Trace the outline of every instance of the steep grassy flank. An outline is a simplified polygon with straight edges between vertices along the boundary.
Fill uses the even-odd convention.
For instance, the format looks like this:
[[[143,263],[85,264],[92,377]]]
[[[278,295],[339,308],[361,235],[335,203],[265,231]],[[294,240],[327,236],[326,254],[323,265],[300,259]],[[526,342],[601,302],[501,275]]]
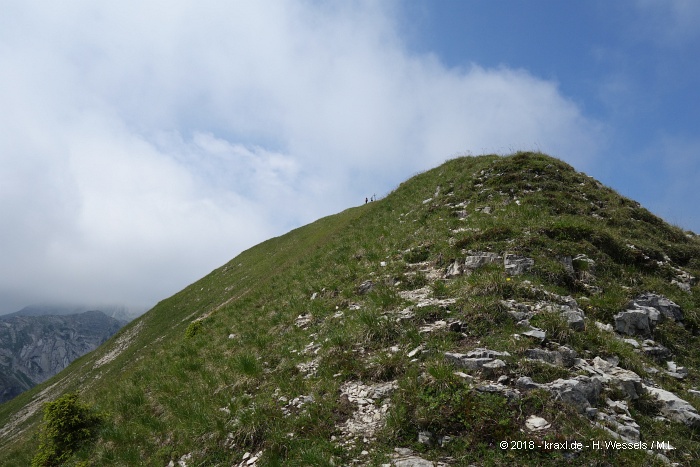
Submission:
[[[479,391],[444,359],[444,352],[463,352],[479,347],[511,352],[503,374],[511,387],[518,376],[529,376],[541,384],[572,375],[569,370],[522,358],[524,350],[533,343],[512,337],[521,329],[503,307],[502,300],[541,300],[546,292],[573,296],[586,310],[586,331],[574,332],[555,315],[537,315],[532,323],[547,331],[549,342],[568,345],[583,358],[618,356],[621,367],[630,369],[698,406],[700,400],[686,390],[698,387],[700,296],[697,285],[688,294],[672,283],[680,268],[696,277],[700,275],[700,241],[562,162],[541,154],[521,153],[508,157],[488,156],[455,159],[404,182],[386,198],[330,216],[253,247],[135,320],[98,350],[78,360],[55,378],[0,406],[0,465],[29,465],[37,447],[41,403],[73,391],[106,417],[97,439],[75,454],[74,461],[97,465],[163,465],[188,455],[187,465],[230,465],[241,462],[244,452],[263,453],[258,465],[346,465],[359,458],[366,466],[388,463],[395,447],[409,447],[423,457],[456,465],[557,465],[569,459],[580,465],[651,465],[659,461],[640,450],[500,450],[499,440],[606,440],[611,436],[546,391],[533,390],[511,400],[502,394]],[[691,370],[682,382],[650,371],[663,366],[595,327],[594,321],[609,323],[628,301],[646,290],[665,295],[684,309],[684,327],[671,322],[656,328],[653,339],[669,348],[676,363]],[[659,423],[655,403],[646,398],[629,406],[646,440],[669,440],[677,449],[665,455],[686,466],[699,457],[698,432],[677,423]],[[367,385],[390,382],[395,388],[375,403],[388,407],[381,425],[367,441],[349,442],[343,428],[358,407],[340,393],[357,381]],[[497,264],[445,280],[445,268],[470,250],[513,253],[533,258],[535,266],[526,275],[510,277]],[[553,429],[536,436],[522,430],[527,416],[535,414],[550,420]],[[587,263],[574,264],[575,275],[560,260],[581,254],[594,262],[596,268],[586,275]],[[448,436],[449,443],[418,444],[419,432],[427,431],[435,437]],[[448,318],[460,320],[459,329],[424,329]],[[423,290],[434,303],[419,308],[410,294]],[[488,379],[487,375],[473,372],[474,382]],[[412,313],[403,319],[399,313],[408,308]]]

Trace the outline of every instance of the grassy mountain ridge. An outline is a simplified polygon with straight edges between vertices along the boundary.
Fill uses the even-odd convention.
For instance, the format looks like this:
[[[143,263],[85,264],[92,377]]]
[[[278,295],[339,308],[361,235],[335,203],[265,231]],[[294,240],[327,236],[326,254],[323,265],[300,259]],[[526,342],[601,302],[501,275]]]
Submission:
[[[97,465],[164,465],[181,459],[189,465],[239,465],[245,453],[261,453],[258,465],[379,465],[392,462],[396,448],[408,448],[425,459],[452,465],[553,465],[563,463],[639,465],[663,462],[644,450],[498,449],[499,440],[553,442],[615,439],[605,429],[545,388],[523,390],[516,382],[525,376],[542,385],[586,373],[579,368],[556,365],[526,357],[533,348],[553,352],[565,345],[589,363],[596,357],[618,359],[619,366],[699,407],[700,401],[690,390],[698,387],[700,295],[692,277],[700,275],[700,239],[671,225],[566,164],[542,154],[520,153],[508,157],[488,156],[455,159],[404,182],[386,198],[330,216],[253,247],[136,319],[96,351],[79,359],[53,379],[0,406],[0,465],[29,465],[36,448],[41,404],[73,389],[107,417],[98,437],[73,457]],[[658,403],[648,395],[628,401],[616,386],[607,383],[594,405],[604,412],[608,401],[624,401],[644,440],[669,440],[677,449],[663,454],[673,461],[688,465],[700,455],[696,428],[654,418],[661,415]],[[684,321],[659,323],[648,336],[623,336],[601,329],[594,323],[611,324],[627,303],[647,291],[665,296],[681,307]],[[521,334],[530,328],[514,319],[509,303],[531,310],[554,297],[572,297],[585,313],[585,330],[575,332],[558,313],[539,311],[529,318],[531,325],[547,333],[543,343]],[[534,264],[522,275],[509,275],[498,262],[462,272],[464,258],[478,252],[532,258]],[[464,353],[480,348],[509,353],[502,368],[465,370],[446,358],[446,353]],[[621,339],[651,338],[671,352],[662,362]],[[524,428],[529,415],[542,416],[552,427],[534,432]],[[665,374],[666,359],[690,370],[682,380]],[[376,423],[363,422],[361,416],[378,414]]]

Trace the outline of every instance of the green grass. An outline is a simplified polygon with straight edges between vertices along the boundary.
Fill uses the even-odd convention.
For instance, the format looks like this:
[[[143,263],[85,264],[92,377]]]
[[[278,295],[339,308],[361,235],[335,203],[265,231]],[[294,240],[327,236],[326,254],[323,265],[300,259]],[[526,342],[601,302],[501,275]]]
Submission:
[[[191,452],[193,465],[231,465],[241,461],[242,453],[263,451],[263,465],[332,465],[347,465],[367,448],[369,464],[385,464],[396,447],[410,447],[427,459],[453,458],[455,465],[653,465],[654,460],[641,451],[503,451],[493,446],[502,439],[544,441],[611,438],[565,404],[555,401],[545,391],[533,391],[516,400],[477,391],[444,360],[443,352],[485,347],[512,352],[504,374],[547,382],[567,375],[568,370],[522,359],[523,351],[539,344],[512,337],[519,329],[500,301],[508,299],[531,303],[547,298],[537,289],[575,297],[586,313],[586,331],[573,333],[556,313],[539,314],[530,322],[546,331],[550,343],[568,345],[585,358],[618,356],[621,366],[650,378],[645,369],[656,364],[592,324],[596,320],[607,324],[635,294],[646,291],[664,294],[684,308],[685,327],[670,323],[657,327],[653,338],[673,350],[675,361],[692,369],[685,383],[658,377],[657,382],[700,407],[686,389],[699,385],[700,294],[697,285],[689,295],[669,283],[676,276],[670,265],[658,265],[667,254],[673,264],[700,278],[700,242],[562,162],[541,154],[521,153],[508,157],[488,156],[455,159],[404,182],[382,200],[346,210],[257,245],[155,307],[122,330],[98,350],[81,358],[53,379],[0,406],[0,427],[6,425],[40,394],[46,402],[78,389],[83,400],[107,416],[95,438],[76,452],[71,462],[86,461],[90,465],[164,465]],[[345,447],[332,440],[355,408],[339,399],[339,389],[345,381],[397,382],[385,426],[368,445]],[[689,466],[700,454],[696,430],[656,423],[653,401],[642,400],[631,407],[645,437],[668,438],[678,449],[668,454],[672,461]],[[457,278],[432,280],[430,275],[467,254],[467,250],[522,254],[534,258],[535,267],[524,276],[506,277],[501,265],[491,265]],[[28,465],[37,450],[41,403],[36,411],[0,438],[0,465]],[[457,300],[446,309],[436,305],[419,308],[401,298],[400,292],[426,287],[428,298]],[[546,417],[556,428],[541,436],[520,431],[530,414]],[[418,332],[423,325],[446,319],[461,321],[461,331]],[[452,437],[450,444],[426,446],[416,442],[419,430]],[[584,254],[596,264],[576,262],[573,275],[558,258]],[[285,409],[288,400],[311,394],[315,400],[299,409]],[[358,286],[368,279],[375,283],[371,293],[358,294]],[[413,318],[397,320],[397,312],[412,306]],[[310,315],[310,322],[299,328],[297,316]],[[420,345],[424,349],[411,358],[407,353]],[[587,280],[601,290],[589,294]],[[301,371],[315,361],[316,371]],[[491,215],[475,209],[490,206]],[[456,211],[466,211],[467,217],[461,220]]]

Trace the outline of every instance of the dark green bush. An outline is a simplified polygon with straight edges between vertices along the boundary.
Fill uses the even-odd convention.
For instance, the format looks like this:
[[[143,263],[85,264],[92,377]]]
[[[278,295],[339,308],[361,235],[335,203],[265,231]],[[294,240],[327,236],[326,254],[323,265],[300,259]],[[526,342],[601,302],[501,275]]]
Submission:
[[[93,411],[91,407],[79,401],[77,393],[73,392],[66,394],[55,400],[44,405],[44,416],[40,434],[40,444],[37,452],[32,461],[32,467],[44,467],[64,465],[78,449],[96,436],[97,431],[103,420],[103,416]]]

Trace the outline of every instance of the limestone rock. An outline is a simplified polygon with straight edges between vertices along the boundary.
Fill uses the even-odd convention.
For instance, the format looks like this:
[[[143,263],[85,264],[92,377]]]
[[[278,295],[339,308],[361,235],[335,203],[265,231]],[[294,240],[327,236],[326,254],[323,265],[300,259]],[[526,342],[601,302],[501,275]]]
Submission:
[[[599,357],[595,357],[592,362],[592,365],[584,360],[579,361],[578,367],[597,377],[604,383],[614,385],[622,390],[628,399],[635,400],[639,398],[644,392],[641,377],[632,371],[621,368],[617,366],[617,361],[612,362],[604,360]]]
[[[366,280],[368,281],[365,281],[360,285],[358,289],[358,293],[362,294],[366,294],[370,292],[373,288],[375,284],[370,280]]]
[[[556,398],[563,401],[571,404],[578,409],[579,413],[585,413],[586,409],[596,404],[600,395],[602,389],[602,385],[599,379],[594,377],[579,376],[569,379],[559,379],[545,385],[547,389],[554,394]]]
[[[464,260],[456,260],[447,267],[444,274],[445,279],[461,275],[467,273],[469,273],[473,270],[483,266],[501,261],[502,257],[495,253],[489,252],[471,252],[471,250]]]
[[[534,260],[531,258],[529,258],[512,254],[506,254],[504,260],[504,265],[506,273],[511,276],[520,275],[528,271],[534,264]]]
[[[585,330],[584,313],[580,308],[576,307],[572,307],[567,305],[562,305],[560,315],[565,318],[570,328],[576,331],[580,332]]]
[[[627,402],[623,401],[614,401],[606,398],[606,408],[604,412],[599,412],[595,415],[600,422],[595,424],[600,426],[617,438],[627,442],[638,442],[641,438],[640,427],[632,417],[628,408]]]
[[[437,306],[443,308],[447,308],[456,302],[456,299],[452,298],[439,299],[432,297],[432,291],[430,287],[424,287],[411,290],[400,291],[399,296],[416,304],[416,307],[420,308],[428,306]]]
[[[351,417],[339,426],[344,441],[349,444],[357,439],[372,438],[377,430],[383,425],[385,416],[390,406],[388,396],[397,388],[396,381],[367,385],[360,382],[349,381],[343,384],[340,389],[341,393],[340,397],[357,406]]]
[[[498,254],[490,252],[474,252],[465,258],[464,265],[465,269],[476,269],[480,267],[498,262],[502,259]]]
[[[629,335],[649,335],[651,332],[651,327],[648,312],[637,309],[620,312],[614,316],[615,324],[615,331]]]
[[[568,368],[574,365],[578,356],[575,351],[562,345],[558,350],[534,349],[529,349],[525,351],[525,356],[530,359],[541,360],[551,364],[566,367]]]
[[[476,386],[476,391],[483,393],[494,393],[499,394],[505,397],[509,400],[516,400],[520,398],[520,392],[505,385],[499,382],[494,383],[492,382],[490,383],[484,384]]]
[[[531,337],[540,341],[544,341],[546,338],[546,332],[540,329],[536,328],[533,328],[529,330],[522,333],[521,334],[525,336]]]
[[[395,448],[392,457],[392,464],[382,464],[382,467],[389,467],[393,466],[398,467],[445,467],[449,464],[440,461],[436,463],[422,458],[414,454],[412,450],[408,448]],[[447,436],[442,438],[448,438]]]
[[[545,430],[551,427],[551,424],[544,418],[532,415],[526,420],[526,428],[531,431],[540,431]]]
[[[404,458],[395,460],[393,465],[397,467],[434,467],[434,463],[425,459],[421,458],[417,456],[409,456]]]
[[[626,310],[619,313],[614,316],[615,322],[615,330],[621,333],[631,335],[649,335],[655,326],[662,322],[665,318],[674,321],[683,321],[683,314],[681,308],[675,303],[663,296],[655,294],[647,293],[642,294],[637,297],[627,305]]]
[[[651,293],[645,293],[647,294],[642,294],[634,299],[632,306],[639,305],[653,308],[657,310],[666,317],[674,321],[683,321],[683,314],[680,306],[663,296]]]
[[[668,371],[666,372],[668,375],[677,379],[683,379],[688,376],[688,372],[687,368],[676,365],[676,363],[672,361],[668,361],[667,364]]]
[[[644,354],[660,362],[664,361],[672,355],[669,349],[661,345],[650,339],[648,339],[643,341],[642,345],[641,350]]]
[[[433,434],[429,431],[422,431],[418,433],[418,443],[428,445],[432,445],[433,443]]]
[[[574,273],[573,258],[569,255],[565,256],[558,257],[559,263],[560,261],[563,265],[568,275],[572,276]]]
[[[446,360],[458,366],[473,370],[479,370],[484,369],[489,370],[493,370],[505,367],[506,363],[496,357],[510,356],[509,352],[501,352],[479,348],[464,354],[460,353],[446,352],[445,355]]]
[[[675,421],[683,423],[689,427],[700,428],[700,416],[695,408],[688,402],[680,398],[671,392],[658,388],[648,386],[644,385],[645,389],[653,396],[662,403],[661,412],[669,418]]]
[[[556,399],[561,400],[574,406],[580,413],[584,413],[598,402],[602,388],[602,384],[599,378],[595,377],[581,376],[576,376],[575,378],[565,379],[558,379],[552,382],[544,384],[535,383],[530,377],[521,377],[516,381],[516,385],[520,390],[543,389],[547,390],[554,395]]]
[[[562,317],[566,319],[570,328],[578,332],[584,331],[585,329],[584,312],[573,297],[557,295],[558,294],[548,293],[548,298],[554,301],[543,301],[539,302],[535,305],[535,309],[550,312],[554,312],[559,313]]]
[[[691,286],[689,283],[685,282],[681,282],[674,279],[674,280],[671,281],[671,284],[675,285],[685,292],[687,293],[691,293]]]
[[[529,377],[524,376],[519,378],[516,382],[516,387],[522,390],[526,390],[537,389],[543,386],[535,382]]]
[[[448,266],[445,272],[444,277],[446,278],[450,278],[458,276],[462,274],[463,274],[463,264],[458,260],[456,260]]]
[[[305,314],[299,314],[295,320],[295,326],[296,326],[303,329],[307,328],[311,323],[313,319],[312,315],[307,313]]]
[[[584,254],[577,254],[572,260],[572,264],[574,269],[576,273],[577,278],[586,285],[591,282],[595,281],[595,261]]]

